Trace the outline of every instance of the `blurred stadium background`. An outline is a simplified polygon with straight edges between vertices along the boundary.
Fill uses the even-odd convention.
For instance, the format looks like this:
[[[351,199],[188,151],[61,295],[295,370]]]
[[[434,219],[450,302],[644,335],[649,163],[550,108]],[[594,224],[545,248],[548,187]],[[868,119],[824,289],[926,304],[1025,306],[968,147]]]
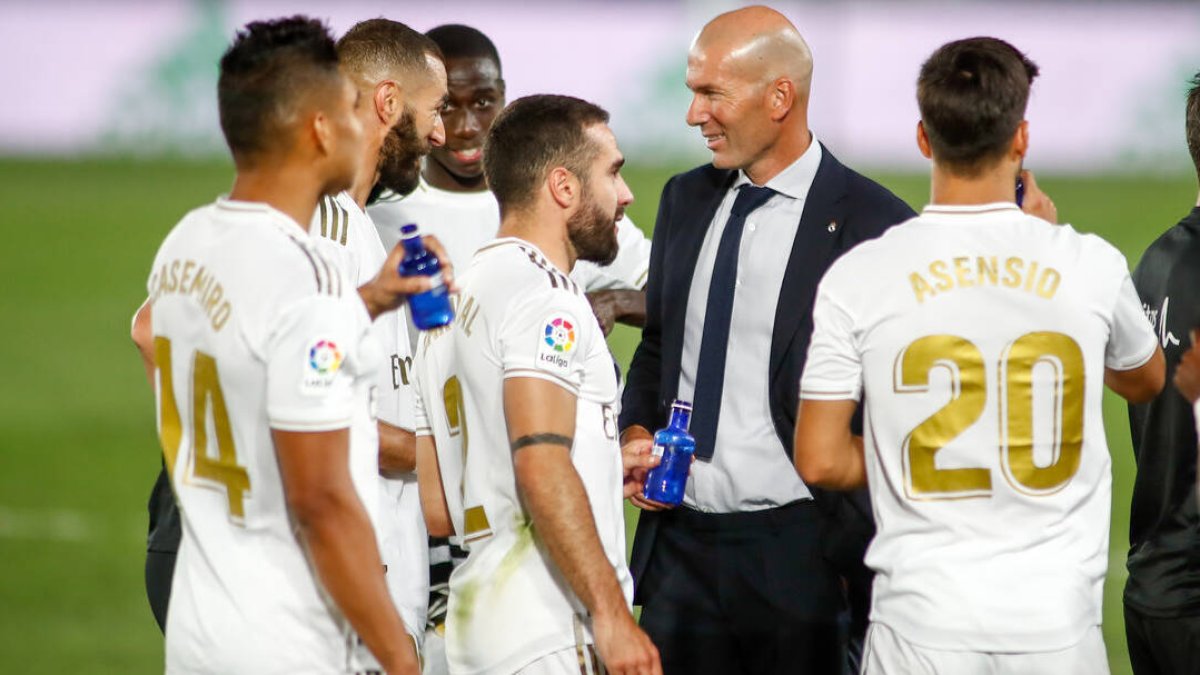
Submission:
[[[0,389],[0,673],[161,673],[162,643],[145,602],[142,583],[146,500],[158,463],[152,399],[128,336],[129,317],[142,299],[150,259],[164,233],[187,211],[227,189],[231,175],[216,125],[215,64],[233,29],[251,19],[301,12],[325,18],[339,32],[363,18],[385,15],[424,30],[445,22],[468,23],[493,36],[504,62],[510,97],[541,91],[578,94],[607,106],[630,163],[626,176],[637,197],[630,215],[649,232],[660,188],[670,174],[705,160],[699,135],[685,126],[684,54],[690,37],[709,17],[738,3],[713,0],[662,0],[655,2],[442,2],[344,0],[335,4],[304,0],[113,0],[97,3],[45,0],[0,4],[0,190],[0,318],[0,354],[7,354]],[[1033,147],[1028,162],[1056,202],[1062,219],[1115,242],[1135,265],[1145,247],[1195,203],[1196,188],[1183,138],[1182,102],[1188,78],[1200,67],[1200,7],[1194,3],[1092,2],[777,2],[812,43],[816,61],[811,126],[836,155],[886,185],[918,209],[928,200],[926,168],[912,142],[917,115],[912,87],[920,61],[945,40],[983,33],[1009,39],[1043,66],[1029,110]],[[1114,470],[1113,530],[1104,629],[1114,673],[1129,673],[1120,608],[1133,466],[1124,406],[1110,396],[1105,405]],[[610,341],[621,363],[628,363],[638,332],[620,327]]]

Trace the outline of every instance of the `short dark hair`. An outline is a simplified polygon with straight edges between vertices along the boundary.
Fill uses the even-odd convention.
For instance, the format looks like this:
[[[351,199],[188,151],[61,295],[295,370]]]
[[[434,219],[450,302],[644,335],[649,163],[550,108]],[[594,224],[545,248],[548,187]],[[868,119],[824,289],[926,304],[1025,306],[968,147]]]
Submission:
[[[446,59],[467,58],[486,58],[495,63],[498,73],[502,73],[501,61],[497,50],[493,42],[483,33],[475,28],[460,24],[448,24],[438,26],[426,32],[426,35],[438,45]]]
[[[379,75],[381,71],[399,71],[403,76],[427,71],[426,55],[444,60],[441,51],[435,42],[423,34],[400,22],[382,18],[364,20],[353,26],[337,41],[337,50],[343,65],[356,72]]]
[[[483,154],[484,170],[488,185],[499,203],[501,211],[524,206],[533,199],[538,187],[552,168],[563,166],[586,182],[586,170],[600,149],[586,136],[586,129],[592,125],[608,123],[609,114],[597,105],[574,97],[555,95],[534,95],[521,98],[511,103],[497,116],[486,138]]]
[[[1038,67],[1011,44],[996,38],[976,37],[948,43],[936,50],[922,66],[917,84],[917,96],[922,122],[936,160],[954,172],[970,176],[978,175],[990,162],[1002,156],[1015,132],[1024,118],[1031,84],[1039,71]]]
[[[220,122],[226,141],[235,159],[256,155],[273,147],[281,139],[280,134],[299,103],[314,94],[320,95],[326,87],[340,82],[339,62],[333,39],[325,24],[309,17],[297,15],[273,20],[251,22],[236,34],[234,41],[221,58],[218,85],[218,102]]]
[[[1200,73],[1197,73],[1190,81],[1190,86],[1187,97],[1185,130],[1188,148],[1196,171],[1200,175]]]

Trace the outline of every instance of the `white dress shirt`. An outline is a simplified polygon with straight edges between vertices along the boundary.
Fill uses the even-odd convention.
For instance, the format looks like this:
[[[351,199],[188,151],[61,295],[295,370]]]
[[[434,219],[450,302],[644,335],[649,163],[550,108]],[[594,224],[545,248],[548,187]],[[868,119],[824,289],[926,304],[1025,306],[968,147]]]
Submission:
[[[719,513],[764,510],[812,496],[797,473],[777,435],[770,410],[769,363],[775,315],[785,271],[804,206],[821,160],[821,148],[814,135],[804,154],[765,185],[777,193],[747,217],[740,244],[721,403],[712,461],[695,461],[685,492],[684,505],[698,510]],[[719,243],[739,187],[752,181],[741,171],[716,211],[704,240],[691,283],[686,314],[678,395],[683,400],[694,401],[694,390],[711,279]]]

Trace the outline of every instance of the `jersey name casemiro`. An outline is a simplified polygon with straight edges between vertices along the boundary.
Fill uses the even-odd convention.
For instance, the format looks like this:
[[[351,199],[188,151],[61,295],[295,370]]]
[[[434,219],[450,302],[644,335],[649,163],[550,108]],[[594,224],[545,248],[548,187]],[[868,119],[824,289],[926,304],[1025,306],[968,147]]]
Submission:
[[[864,436],[868,479],[878,530],[865,559],[876,572],[871,617],[916,644],[935,649],[993,652],[1039,652],[1068,648],[1101,621],[1102,588],[1107,565],[1111,478],[1101,407],[1105,367],[1122,370],[1140,367],[1153,356],[1156,342],[1134,292],[1124,257],[1103,239],[1025,215],[1011,203],[967,207],[930,206],[919,216],[848,252],[833,265],[821,283],[814,310],[815,327],[801,389],[802,399],[865,399]]]

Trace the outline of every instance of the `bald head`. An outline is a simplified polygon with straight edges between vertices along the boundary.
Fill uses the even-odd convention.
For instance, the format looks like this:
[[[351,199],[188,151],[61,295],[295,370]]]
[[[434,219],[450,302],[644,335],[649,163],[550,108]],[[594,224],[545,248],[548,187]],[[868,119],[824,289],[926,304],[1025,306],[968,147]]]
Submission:
[[[693,42],[689,55],[689,64],[693,61],[713,61],[730,74],[758,84],[766,84],[780,78],[789,78],[807,101],[813,68],[812,55],[808,45],[792,23],[781,13],[766,6],[751,6],[719,15],[704,26]]]
[[[688,54],[687,85],[694,94],[687,116],[688,124],[699,128],[713,156],[714,167],[725,169],[741,169],[757,184],[761,185],[797,159],[810,145],[807,115],[812,73],[812,56],[809,47],[789,20],[777,11],[763,6],[753,6],[719,15],[703,27],[693,42]]]

